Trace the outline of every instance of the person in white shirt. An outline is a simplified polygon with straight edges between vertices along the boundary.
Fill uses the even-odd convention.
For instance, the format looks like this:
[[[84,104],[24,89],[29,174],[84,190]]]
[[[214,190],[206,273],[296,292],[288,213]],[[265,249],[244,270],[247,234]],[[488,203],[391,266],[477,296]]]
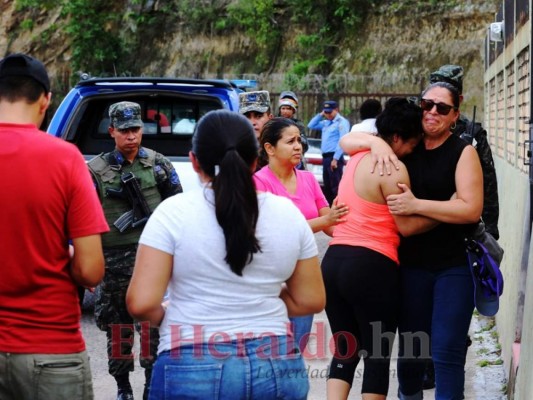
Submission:
[[[354,132],[366,132],[371,133],[375,135],[377,134],[376,121],[377,116],[382,112],[382,106],[380,102],[376,99],[366,99],[361,105],[359,110],[361,122],[358,123],[352,126],[351,131]]]
[[[257,193],[252,176],[257,162],[258,144],[252,125],[245,116],[226,110],[217,110],[209,113],[200,119],[193,137],[190,158],[203,186],[179,196],[172,197],[160,204],[150,218],[142,234],[133,275],[127,295],[128,311],[137,319],[160,327],[160,343],[152,377],[150,398],[211,398],[216,390],[219,398],[266,399],[280,398],[305,399],[310,388],[304,362],[298,348],[288,333],[289,317],[320,312],[325,307],[325,291],[317,256],[318,251],[312,231],[303,216],[290,200],[267,193]],[[169,301],[162,304],[167,287]]]

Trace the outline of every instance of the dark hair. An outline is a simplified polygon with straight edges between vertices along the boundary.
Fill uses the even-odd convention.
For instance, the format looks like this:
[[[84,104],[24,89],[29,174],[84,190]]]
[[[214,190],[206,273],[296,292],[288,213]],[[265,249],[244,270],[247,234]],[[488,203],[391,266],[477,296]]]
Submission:
[[[453,85],[447,82],[440,81],[431,84],[426,87],[423,91],[421,97],[425,97],[423,96],[430,90],[436,87],[439,87],[447,89],[450,93],[452,98],[453,105],[458,109],[460,105],[460,94],[456,86]]]
[[[361,120],[372,118],[376,118],[382,110],[381,102],[375,99],[367,99],[362,103],[359,111]]]
[[[386,101],[384,110],[377,116],[376,125],[379,136],[384,139],[387,143],[391,142],[394,134],[397,134],[402,140],[406,141],[410,139],[422,137],[423,133],[423,129],[422,120],[423,112],[421,108],[415,104],[402,97],[393,97]]]
[[[292,119],[283,117],[274,117],[266,122],[263,126],[260,135],[259,141],[260,145],[259,156],[259,164],[261,167],[268,164],[268,156],[266,152],[264,147],[266,143],[270,143],[272,146],[276,146],[277,142],[281,139],[282,135],[282,131],[287,128],[293,126],[298,128],[298,126]]]
[[[241,276],[244,268],[253,258],[253,254],[261,250],[255,232],[259,211],[256,189],[252,176],[252,167],[258,156],[258,145],[253,127],[247,118],[237,113],[226,110],[216,110],[209,112],[200,119],[196,127],[192,140],[192,151],[195,155],[203,172],[212,178],[212,186],[215,196],[215,211],[218,223],[222,228],[224,233],[227,253],[225,259],[234,273]]]
[[[43,93],[47,94],[42,84],[30,77],[24,76],[8,76],[0,78],[0,99],[3,99],[9,102],[14,102],[22,100],[26,100],[30,104],[35,103]]]

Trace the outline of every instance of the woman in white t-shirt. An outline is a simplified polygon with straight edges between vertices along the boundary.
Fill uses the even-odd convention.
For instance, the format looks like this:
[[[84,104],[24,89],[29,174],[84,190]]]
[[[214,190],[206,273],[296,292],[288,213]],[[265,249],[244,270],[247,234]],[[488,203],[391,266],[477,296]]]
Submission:
[[[289,200],[267,193],[257,193],[252,176],[257,161],[258,145],[252,125],[244,116],[225,110],[217,110],[207,114],[199,121],[194,134],[190,157],[194,168],[203,183],[203,187],[170,198],[161,203],[150,218],[142,234],[134,272],[127,295],[128,310],[136,319],[160,326],[160,342],[150,388],[150,399],[187,397],[201,399],[222,398],[261,399],[305,399],[309,388],[304,362],[297,347],[287,338],[288,317],[320,312],[325,304],[325,294],[314,237],[304,217]],[[168,286],[168,307],[161,304]],[[291,227],[280,232],[279,226]]]

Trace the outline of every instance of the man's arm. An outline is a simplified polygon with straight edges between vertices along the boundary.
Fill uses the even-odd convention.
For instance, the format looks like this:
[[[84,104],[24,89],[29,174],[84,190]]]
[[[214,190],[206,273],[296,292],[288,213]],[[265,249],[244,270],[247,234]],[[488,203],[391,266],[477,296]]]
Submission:
[[[71,239],[74,250],[74,253],[71,262],[71,275],[74,282],[81,286],[90,287],[96,286],[102,279],[104,275],[104,258],[102,250],[101,237],[99,234]]]
[[[343,150],[340,145],[340,139],[348,134],[350,130],[350,125],[348,120],[344,118],[341,118],[339,122],[338,128],[339,132],[339,142],[335,151],[334,157],[332,157],[336,160],[340,160],[340,159],[344,154]]]
[[[315,115],[308,124],[308,129],[315,130],[320,130],[322,129],[322,125],[321,122],[323,118],[322,113],[318,113],[320,114]]]

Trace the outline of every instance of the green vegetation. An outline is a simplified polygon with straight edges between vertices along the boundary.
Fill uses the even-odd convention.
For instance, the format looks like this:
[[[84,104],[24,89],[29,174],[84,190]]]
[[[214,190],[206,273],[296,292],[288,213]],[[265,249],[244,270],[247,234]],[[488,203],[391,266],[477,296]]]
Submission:
[[[112,2],[101,0],[15,0],[16,9],[24,14],[19,30],[32,31],[38,23],[35,18],[59,13],[60,18],[54,23],[59,35],[50,30],[41,35],[41,41],[64,40],[70,46],[71,70],[87,72],[93,75],[137,74],[142,69],[153,46],[179,30],[185,36],[225,37],[238,34],[243,38],[240,49],[248,52],[248,58],[243,61],[242,69],[268,74],[277,67],[282,51],[291,55],[287,70],[287,84],[296,89],[308,89],[310,83],[306,76],[313,74],[327,76],[333,71],[332,61],[336,58],[339,48],[348,37],[356,37],[368,13],[411,12],[415,9],[432,7],[441,11],[457,5],[458,0],[215,0],[171,0],[155,2],[144,0],[133,0]],[[363,66],[372,64],[376,56],[373,49],[366,49],[360,61]],[[326,90],[336,91],[338,82],[328,82]]]
[[[72,46],[72,70],[89,71],[95,74],[104,74],[114,70],[115,64],[123,52],[123,45],[118,35],[114,34],[113,27],[122,15],[109,9],[109,2],[102,0],[64,0],[60,1],[44,0],[16,0],[16,8],[20,11],[26,11],[33,15],[40,12],[47,12],[55,8],[60,11],[60,22],[42,33],[40,39],[44,43],[48,43],[52,34],[56,29],[60,29],[67,33]],[[33,22],[26,20],[21,24],[20,29],[33,30]]]
[[[274,68],[284,41],[290,41],[294,49],[291,74],[300,78],[309,73],[328,74],[340,41],[350,32],[358,29],[365,15],[378,1],[366,0],[172,0],[147,6],[148,2],[141,0],[131,0],[127,2],[110,2],[102,0],[16,0],[17,10],[33,15],[59,9],[61,18],[58,28],[67,34],[72,47],[72,69],[89,72],[94,75],[109,74],[121,69],[121,59],[130,68],[135,47],[144,45],[136,33],[152,27],[179,26],[188,34],[225,35],[237,32],[244,33],[250,42],[250,55],[256,70],[266,72]],[[288,38],[285,34],[289,27],[295,24],[301,28],[297,38]],[[20,25],[20,29],[33,30],[32,18],[28,18]],[[162,23],[172,20],[172,24]]]

